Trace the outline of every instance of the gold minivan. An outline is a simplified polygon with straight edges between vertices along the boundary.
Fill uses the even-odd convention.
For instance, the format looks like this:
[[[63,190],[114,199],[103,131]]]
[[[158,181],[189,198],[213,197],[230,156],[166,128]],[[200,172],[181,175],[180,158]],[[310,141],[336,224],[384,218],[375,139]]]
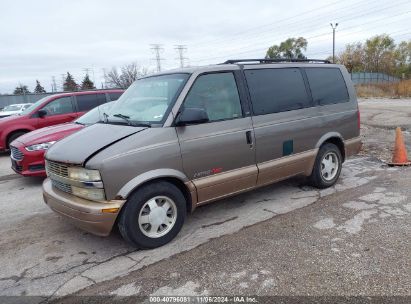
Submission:
[[[83,229],[95,234],[105,236],[117,225],[124,239],[140,248],[153,248],[166,244],[178,234],[184,222],[187,212],[192,212],[201,205],[298,175],[307,176],[311,185],[320,188],[330,187],[336,183],[345,159],[358,152],[361,146],[360,135],[360,119],[356,96],[349,74],[343,66],[319,60],[286,60],[253,59],[249,60],[231,60],[219,65],[172,70],[139,79],[114,103],[101,122],[77,132],[53,145],[46,154],[46,166],[48,177],[43,183],[44,198],[49,207]]]

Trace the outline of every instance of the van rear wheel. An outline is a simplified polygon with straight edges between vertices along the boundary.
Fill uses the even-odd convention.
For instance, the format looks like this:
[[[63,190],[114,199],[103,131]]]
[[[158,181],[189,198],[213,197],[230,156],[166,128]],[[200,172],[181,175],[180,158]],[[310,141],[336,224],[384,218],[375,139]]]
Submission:
[[[318,153],[311,176],[309,178],[309,183],[313,186],[321,189],[330,187],[334,185],[337,181],[341,172],[342,166],[342,158],[341,153],[338,147],[331,143],[327,143],[322,145]]]
[[[120,232],[124,239],[133,245],[142,249],[146,249],[159,247],[171,241],[180,231],[184,222],[186,214],[186,201],[182,192],[174,185],[168,182],[161,181],[146,185],[134,192],[127,201],[121,213],[118,224]]]

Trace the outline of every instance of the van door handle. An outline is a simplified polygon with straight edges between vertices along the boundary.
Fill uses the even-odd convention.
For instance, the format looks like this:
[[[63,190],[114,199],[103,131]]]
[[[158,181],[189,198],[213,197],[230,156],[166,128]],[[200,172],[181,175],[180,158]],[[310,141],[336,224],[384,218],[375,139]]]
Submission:
[[[251,149],[253,145],[253,143],[252,135],[251,131],[246,131],[246,139],[248,146],[249,144]]]

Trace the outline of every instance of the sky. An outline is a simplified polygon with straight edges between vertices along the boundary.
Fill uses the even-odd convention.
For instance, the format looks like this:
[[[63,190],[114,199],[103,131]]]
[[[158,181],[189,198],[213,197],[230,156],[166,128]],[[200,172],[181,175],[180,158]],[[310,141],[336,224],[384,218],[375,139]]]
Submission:
[[[62,85],[62,75],[69,71],[79,83],[87,71],[97,87],[101,88],[104,82],[104,71],[134,62],[152,71],[157,69],[151,44],[161,44],[161,64],[163,70],[180,67],[176,45],[185,45],[184,64],[193,66],[220,63],[231,58],[263,58],[269,46],[280,43],[290,37],[304,37],[308,40],[307,57],[321,59],[332,55],[332,31],[330,23],[339,23],[336,32],[336,53],[340,52],[348,42],[363,42],[371,36],[384,33],[388,34],[398,42],[411,39],[411,0],[347,0],[343,1],[307,0],[272,1],[266,0],[158,0],[154,1],[138,0],[11,0],[0,0],[0,94],[10,94],[18,84],[27,85],[32,92],[36,79],[50,92],[53,75],[60,90]]]

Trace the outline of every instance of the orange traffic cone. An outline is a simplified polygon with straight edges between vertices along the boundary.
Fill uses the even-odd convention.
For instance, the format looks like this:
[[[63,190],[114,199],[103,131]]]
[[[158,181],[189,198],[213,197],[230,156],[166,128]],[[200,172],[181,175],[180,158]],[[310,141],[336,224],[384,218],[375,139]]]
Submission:
[[[392,162],[388,164],[391,166],[407,166],[411,165],[411,163],[408,159],[406,147],[404,141],[402,132],[400,127],[397,127],[396,130],[395,146],[394,149],[392,161]]]

